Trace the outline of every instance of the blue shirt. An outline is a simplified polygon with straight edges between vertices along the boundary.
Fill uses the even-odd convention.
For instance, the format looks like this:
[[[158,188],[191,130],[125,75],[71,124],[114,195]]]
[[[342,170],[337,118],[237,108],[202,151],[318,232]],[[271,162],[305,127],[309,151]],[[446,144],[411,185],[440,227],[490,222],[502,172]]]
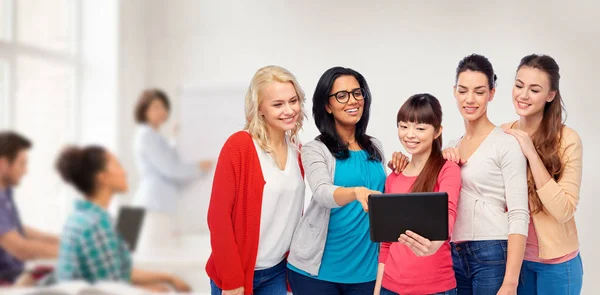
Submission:
[[[354,201],[342,207],[331,209],[326,243],[318,276],[312,277],[320,280],[338,283],[364,283],[376,280],[378,263],[379,245],[370,241],[369,218],[358,201]],[[350,151],[350,157],[342,160],[336,158],[336,165],[334,179],[334,185],[346,187],[366,187],[372,190],[383,192],[386,178],[385,170],[381,162],[374,160],[368,160],[368,152],[362,151]],[[288,264],[289,268],[299,273],[309,276],[311,275]]]
[[[9,232],[15,230],[22,235],[24,235],[23,228],[20,219],[19,214],[14,202],[11,189],[7,189],[3,191],[0,189],[0,237]],[[24,266],[24,262],[21,261],[14,257],[3,249],[0,247],[0,281],[14,282],[18,276],[22,273]]]
[[[113,223],[108,213],[103,209],[89,201],[77,200],[75,204],[75,210],[69,217],[62,233],[56,272],[58,281],[83,280],[92,283],[105,280],[129,282],[131,278],[132,264],[130,253],[126,244],[122,238],[116,231]]]
[[[134,138],[134,154],[140,178],[138,187],[133,200],[134,205],[140,206],[150,210],[174,214],[176,211],[181,188],[192,181],[199,178],[201,174],[200,169],[197,163],[186,163],[182,161],[175,147],[170,144],[165,137],[146,124],[143,124],[139,126]]]

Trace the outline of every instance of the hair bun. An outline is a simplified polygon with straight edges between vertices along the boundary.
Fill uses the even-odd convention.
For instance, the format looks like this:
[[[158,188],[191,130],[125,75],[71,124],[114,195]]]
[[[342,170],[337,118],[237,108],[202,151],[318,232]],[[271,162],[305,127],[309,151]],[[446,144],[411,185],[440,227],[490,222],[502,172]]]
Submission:
[[[68,146],[61,152],[56,163],[56,168],[64,181],[68,183],[74,183],[77,176],[81,174],[82,159],[83,155],[83,150],[77,147],[73,146]]]

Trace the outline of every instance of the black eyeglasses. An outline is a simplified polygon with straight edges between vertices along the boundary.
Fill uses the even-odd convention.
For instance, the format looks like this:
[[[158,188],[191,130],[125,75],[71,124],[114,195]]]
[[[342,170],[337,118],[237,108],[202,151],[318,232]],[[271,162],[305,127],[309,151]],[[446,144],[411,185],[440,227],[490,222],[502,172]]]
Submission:
[[[342,90],[328,96],[330,97],[334,96],[337,101],[342,104],[344,104],[348,102],[349,101],[350,93],[357,101],[365,99],[364,98],[365,93],[364,89],[360,88],[357,88],[350,91]]]

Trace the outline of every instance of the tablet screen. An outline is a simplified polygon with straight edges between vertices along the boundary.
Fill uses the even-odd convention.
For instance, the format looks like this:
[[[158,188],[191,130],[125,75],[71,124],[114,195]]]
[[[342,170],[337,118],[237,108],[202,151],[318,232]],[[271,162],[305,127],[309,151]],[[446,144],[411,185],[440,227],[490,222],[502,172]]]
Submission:
[[[397,242],[400,235],[408,230],[410,230],[430,240],[447,240],[449,236],[448,231],[448,198],[447,193],[441,192],[433,193],[384,194],[370,196],[368,202],[369,210],[370,228],[371,240],[375,242]]]

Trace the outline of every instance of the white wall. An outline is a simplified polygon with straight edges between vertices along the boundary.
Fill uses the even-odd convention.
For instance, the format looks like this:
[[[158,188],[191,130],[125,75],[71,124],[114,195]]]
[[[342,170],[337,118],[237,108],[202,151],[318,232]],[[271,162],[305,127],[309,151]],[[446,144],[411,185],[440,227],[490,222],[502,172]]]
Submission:
[[[126,1],[120,1],[119,20],[119,90],[118,94],[119,98],[119,115],[120,121],[118,130],[119,144],[119,158],[126,172],[128,170],[129,190],[118,203],[127,203],[135,190],[138,179],[135,164],[133,157],[132,138],[135,131],[135,123],[133,119],[133,112],[137,98],[142,89],[147,87],[147,32],[146,27],[148,20],[146,12],[145,0],[128,0]]]
[[[256,69],[267,64],[282,65],[296,74],[309,99],[320,75],[328,68],[335,65],[351,67],[361,72],[369,82],[374,97],[369,133],[381,139],[388,154],[400,148],[395,129],[395,113],[407,97],[417,92],[430,92],[442,101],[445,113],[445,140],[459,136],[464,128],[452,97],[455,67],[461,58],[473,52],[487,55],[495,66],[499,78],[496,99],[490,106],[490,116],[497,125],[516,118],[510,100],[512,80],[520,58],[529,53],[545,53],[554,56],[561,67],[563,95],[568,113],[567,124],[579,131],[584,143],[584,174],[579,211],[576,216],[580,232],[581,246],[585,267],[585,294],[591,294],[600,284],[592,279],[600,276],[600,253],[594,248],[599,238],[592,224],[600,201],[595,195],[594,181],[600,177],[596,168],[600,163],[596,152],[599,148],[598,131],[593,125],[599,104],[595,87],[600,79],[597,69],[600,62],[600,23],[597,19],[600,4],[553,1],[393,1],[241,1],[147,0],[146,30],[147,84],[163,88],[174,97],[174,120],[178,117],[177,87],[185,84],[249,81]],[[317,134],[310,114],[303,136],[305,142]],[[205,216],[200,216],[197,222],[205,222]],[[241,96],[239,108],[244,107]],[[309,114],[311,103],[306,104]]]

